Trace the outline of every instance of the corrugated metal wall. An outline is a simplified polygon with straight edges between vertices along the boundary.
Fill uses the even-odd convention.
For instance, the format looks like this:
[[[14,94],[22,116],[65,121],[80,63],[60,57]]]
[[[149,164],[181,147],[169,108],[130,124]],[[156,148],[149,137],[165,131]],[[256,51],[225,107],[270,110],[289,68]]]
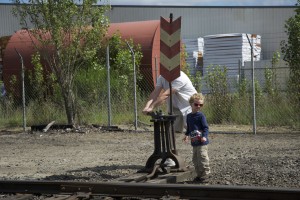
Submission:
[[[0,37],[4,36],[8,36],[13,34],[16,31],[20,30],[19,20],[15,17],[14,17],[12,13],[13,5],[0,4]]]
[[[191,39],[201,37],[208,35],[230,33],[252,33],[261,35],[262,39],[262,53],[263,59],[271,59],[273,52],[280,49],[280,41],[286,39],[286,36],[284,26],[286,20],[294,15],[295,7],[223,7],[138,7],[129,7],[126,6],[122,7],[114,7],[109,15],[112,22],[119,22],[143,20],[158,19],[162,16],[168,18],[170,13],[173,13],[174,19],[182,15],[182,37],[186,39]]]
[[[294,7],[172,7],[166,6],[162,7],[138,6],[113,6],[112,10],[108,15],[112,23],[149,20],[156,20],[160,19],[160,16],[168,18],[170,13],[173,13],[174,19],[180,16],[182,17],[182,38],[189,39],[194,39],[208,35],[228,33],[252,33],[261,35],[262,39],[262,59],[271,59],[273,52],[280,49],[280,42],[286,38],[284,26],[287,19],[294,15]],[[17,19],[12,16],[11,11],[13,7],[12,5],[0,5],[0,36],[13,34],[16,31],[20,29],[20,27]]]

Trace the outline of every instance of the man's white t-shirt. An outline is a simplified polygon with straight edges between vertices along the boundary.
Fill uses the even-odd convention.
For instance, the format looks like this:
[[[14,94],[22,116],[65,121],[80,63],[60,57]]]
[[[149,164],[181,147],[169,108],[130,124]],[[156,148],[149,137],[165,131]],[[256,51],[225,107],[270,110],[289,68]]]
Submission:
[[[191,112],[191,108],[189,103],[189,99],[193,94],[197,93],[197,92],[192,83],[188,77],[185,73],[181,71],[180,76],[171,82],[172,88],[178,91],[174,94],[172,94],[172,101],[173,107],[178,108],[181,112],[184,118],[186,118],[186,115]],[[169,89],[169,82],[164,78],[160,75],[158,78],[157,82],[156,87],[161,87],[165,90]],[[169,98],[167,100],[168,108],[169,110],[169,105],[170,101]]]

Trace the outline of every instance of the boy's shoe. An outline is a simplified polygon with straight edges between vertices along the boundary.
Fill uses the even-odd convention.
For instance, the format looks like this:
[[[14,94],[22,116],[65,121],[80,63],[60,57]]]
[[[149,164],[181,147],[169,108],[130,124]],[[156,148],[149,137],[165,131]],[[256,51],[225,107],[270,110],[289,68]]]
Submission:
[[[197,182],[204,183],[208,183],[208,179],[206,178],[209,178],[205,176],[203,177],[198,177],[194,178],[194,180],[192,181]]]
[[[196,177],[192,180],[195,182],[200,182],[201,180],[201,178],[200,177]]]
[[[165,162],[163,163],[168,167],[172,167],[176,165],[176,164],[171,158],[167,158]]]

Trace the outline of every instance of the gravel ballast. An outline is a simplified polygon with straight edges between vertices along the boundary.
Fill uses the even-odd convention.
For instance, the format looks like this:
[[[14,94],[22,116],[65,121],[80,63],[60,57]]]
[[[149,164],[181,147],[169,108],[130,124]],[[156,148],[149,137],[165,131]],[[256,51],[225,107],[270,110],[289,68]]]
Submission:
[[[39,132],[0,131],[0,180],[53,180],[93,182],[113,181],[118,178],[132,174],[144,167],[148,158],[154,152],[154,131],[104,131],[94,128],[85,129],[81,131],[58,131],[50,130],[46,133]],[[264,133],[259,133],[255,135],[250,133],[226,134],[211,131],[210,135],[209,154],[212,174],[208,181],[208,185],[233,185],[291,188],[300,188],[300,132]],[[178,153],[185,161],[187,166],[192,166],[192,147],[182,142],[183,135],[176,133],[176,146]]]

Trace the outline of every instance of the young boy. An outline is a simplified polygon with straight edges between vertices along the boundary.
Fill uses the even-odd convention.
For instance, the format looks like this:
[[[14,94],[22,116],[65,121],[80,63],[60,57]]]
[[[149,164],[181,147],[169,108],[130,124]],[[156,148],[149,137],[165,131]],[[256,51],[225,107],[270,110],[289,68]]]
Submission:
[[[209,142],[208,138],[209,128],[206,119],[205,115],[201,111],[202,106],[203,108],[204,102],[204,96],[200,93],[196,93],[190,97],[189,102],[192,108],[192,112],[187,115],[187,129],[185,135],[183,139],[187,143],[190,136],[191,144],[193,147],[193,156],[192,160],[194,165],[197,176],[194,181],[204,182],[207,176],[210,172],[208,152],[208,146]]]

